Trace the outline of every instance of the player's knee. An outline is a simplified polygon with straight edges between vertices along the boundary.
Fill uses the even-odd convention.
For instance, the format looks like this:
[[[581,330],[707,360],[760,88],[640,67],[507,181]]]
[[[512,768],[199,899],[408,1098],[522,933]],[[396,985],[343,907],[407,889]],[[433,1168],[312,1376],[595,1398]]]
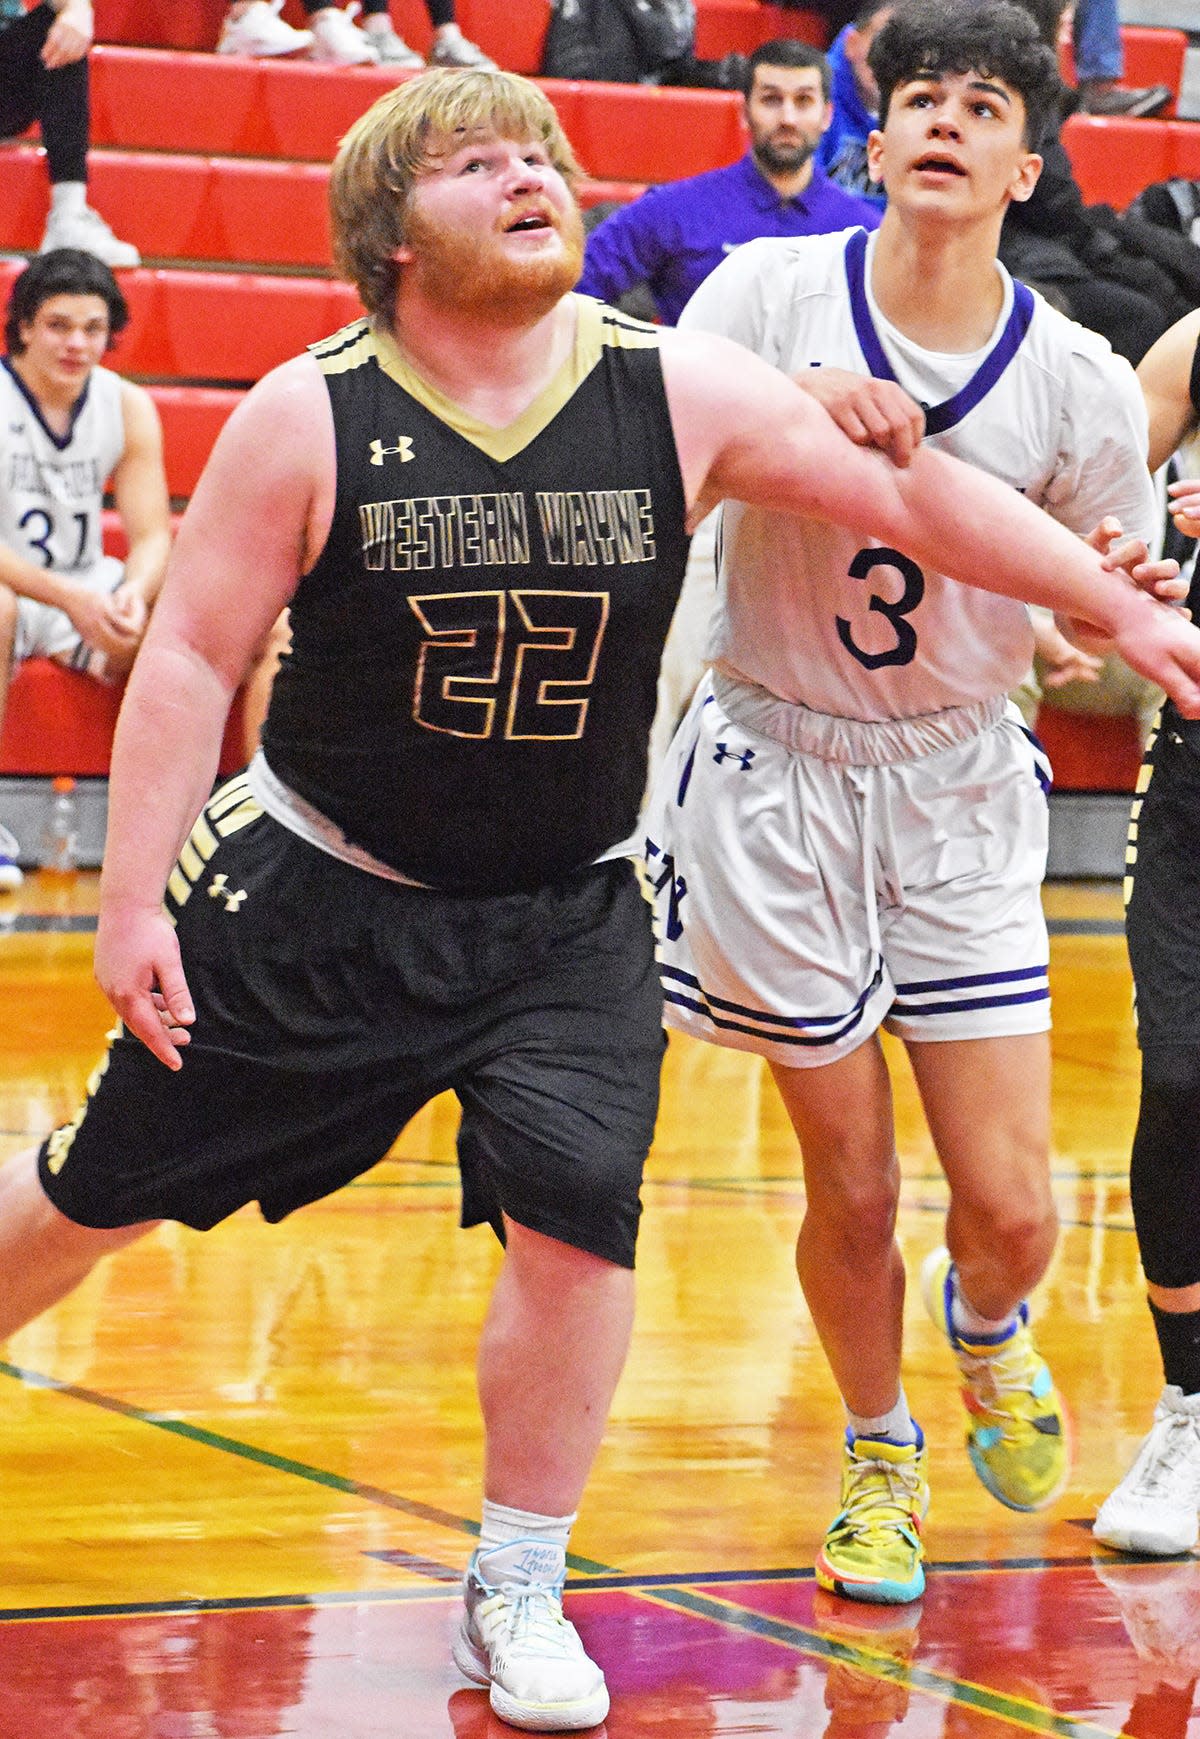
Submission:
[[[1152,1046],[1143,1052],[1142,1087],[1138,1124],[1132,1151],[1130,1179],[1131,1199],[1144,1271],[1151,1284],[1171,1289],[1200,1283],[1200,1244],[1195,1231],[1200,1222],[1200,1045]]]
[[[888,1164],[867,1171],[859,1166],[806,1166],[807,1224],[810,1234],[819,1228],[824,1243],[836,1246],[843,1257],[855,1259],[891,1246],[899,1208],[900,1174],[895,1155]]]

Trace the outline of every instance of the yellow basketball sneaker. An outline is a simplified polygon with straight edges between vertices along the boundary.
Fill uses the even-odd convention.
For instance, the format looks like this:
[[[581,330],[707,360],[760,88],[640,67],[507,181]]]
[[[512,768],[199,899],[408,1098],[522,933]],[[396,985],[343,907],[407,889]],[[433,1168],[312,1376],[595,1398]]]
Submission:
[[[921,1596],[925,1583],[920,1525],[930,1505],[924,1440],[919,1430],[916,1444],[898,1445],[882,1439],[856,1438],[850,1429],[846,1431],[840,1508],[827,1532],[816,1562],[816,1580],[821,1588],[848,1599],[885,1604],[905,1604]]]
[[[934,1250],[921,1267],[922,1292],[927,1310],[953,1348],[964,1381],[962,1393],[968,1416],[966,1447],[977,1476],[992,1495],[1009,1508],[1025,1512],[1039,1510],[1053,1501],[1064,1489],[1070,1470],[1069,1426],[1065,1408],[1028,1327],[1028,1305],[1020,1304],[1014,1329],[997,1342],[965,1342],[953,1327],[951,1312],[954,1269],[948,1250]]]

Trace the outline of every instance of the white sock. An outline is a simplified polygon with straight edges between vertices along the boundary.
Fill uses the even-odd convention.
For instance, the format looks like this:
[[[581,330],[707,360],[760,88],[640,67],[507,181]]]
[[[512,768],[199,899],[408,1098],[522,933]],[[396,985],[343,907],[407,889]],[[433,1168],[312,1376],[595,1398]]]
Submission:
[[[479,1550],[484,1551],[525,1539],[536,1539],[557,1544],[566,1549],[576,1514],[559,1517],[548,1516],[502,1505],[484,1498],[482,1504]]]
[[[956,1334],[967,1343],[989,1342],[1002,1340],[1012,1333],[1016,1325],[1016,1313],[1001,1319],[989,1319],[974,1309],[962,1294],[958,1274],[956,1269],[953,1276],[951,1307],[951,1322]]]
[[[55,215],[67,216],[74,215],[83,210],[86,204],[87,186],[82,182],[60,182],[51,186],[51,208]]]
[[[854,1437],[882,1438],[899,1445],[914,1444],[917,1440],[917,1429],[910,1413],[905,1393],[901,1386],[896,1404],[886,1413],[878,1416],[859,1416],[847,1408],[847,1419]]]
[[[438,41],[445,41],[458,39],[462,35],[460,27],[455,21],[436,27],[435,36]]]
[[[392,29],[390,18],[387,13],[371,13],[364,17],[362,27],[367,34],[386,34]]]

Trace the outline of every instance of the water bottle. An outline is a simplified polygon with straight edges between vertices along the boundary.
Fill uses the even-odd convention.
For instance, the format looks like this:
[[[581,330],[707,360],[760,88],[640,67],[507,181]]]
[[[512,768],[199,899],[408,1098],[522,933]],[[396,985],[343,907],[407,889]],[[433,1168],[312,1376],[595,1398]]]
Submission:
[[[73,877],[78,867],[78,812],[75,780],[69,776],[61,776],[54,779],[42,833],[40,864],[44,874],[61,878]]]

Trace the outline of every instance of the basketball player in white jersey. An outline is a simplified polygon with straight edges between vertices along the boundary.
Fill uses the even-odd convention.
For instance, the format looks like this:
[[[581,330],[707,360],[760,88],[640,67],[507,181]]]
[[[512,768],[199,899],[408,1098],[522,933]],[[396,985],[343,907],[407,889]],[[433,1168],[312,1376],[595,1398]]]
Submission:
[[[796,1252],[799,1279],[848,1412],[841,1504],[817,1560],[818,1582],[852,1599],[904,1603],[923,1592],[921,1521],[928,1504],[924,1443],[900,1384],[904,1266],[894,1233],[899,1184],[889,1078],[877,1030],[886,1026],[906,1043],[950,1194],[946,1245],[925,1264],[926,1301],[957,1354],[968,1412],[968,1452],[985,1487],[1012,1509],[1037,1510],[1060,1492],[1070,1468],[1063,1407],[1028,1331],[1025,1296],[1046,1271],[1058,1229],[1049,1184],[1048,941],[1038,896],[1046,861],[1046,760],[1005,699],[1030,664],[1031,626],[1021,605],[965,587],[891,549],[828,526],[727,503],[711,672],[675,740],[648,812],[649,859],[659,898],[667,1020],[679,1029],[766,1057],[802,1145],[807,1205]],[[917,0],[894,15],[871,51],[883,104],[869,159],[889,198],[879,233],[747,243],[705,282],[685,312],[681,327],[730,335],[812,389],[851,437],[906,459],[918,437],[992,472],[1083,536],[1095,532],[1110,561],[1153,587],[1167,575],[1144,558],[1155,507],[1145,466],[1146,419],[1132,371],[1108,347],[1007,277],[995,255],[1008,201],[1029,197],[1041,166],[1033,148],[1058,87],[1056,68],[1025,13],[1003,1]]]
[[[149,393],[100,365],[111,340],[127,323],[128,309],[110,269],[92,255],[72,248],[40,254],[14,282],[6,317],[7,356],[0,360],[0,725],[12,673],[24,660],[40,654],[109,682],[121,680],[131,665],[164,575],[170,540],[169,503],[158,414]],[[100,517],[106,485],[111,487],[128,547],[123,563],[103,553]],[[0,828],[0,887],[19,884],[15,841]]]

